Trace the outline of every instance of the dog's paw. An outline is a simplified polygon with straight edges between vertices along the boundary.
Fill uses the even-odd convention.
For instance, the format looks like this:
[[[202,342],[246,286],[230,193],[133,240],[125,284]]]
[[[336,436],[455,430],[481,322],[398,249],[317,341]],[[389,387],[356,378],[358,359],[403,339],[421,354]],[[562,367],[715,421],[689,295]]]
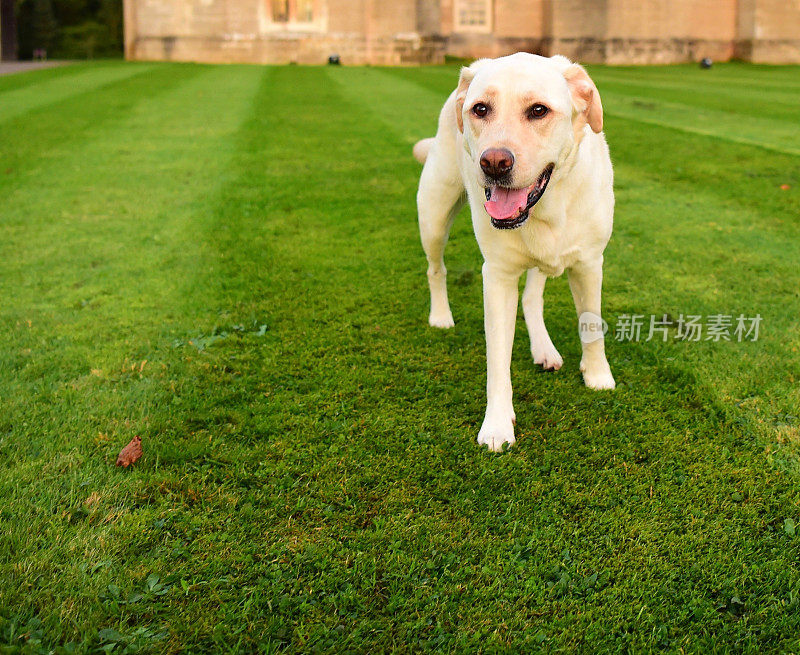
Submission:
[[[484,421],[479,433],[477,440],[479,444],[487,446],[492,452],[502,452],[504,444],[513,445],[516,440],[514,434],[514,428],[511,420],[491,420],[487,417]]]
[[[437,328],[446,329],[454,327],[454,320],[451,312],[448,308],[447,312],[430,313],[429,318],[429,325]]]
[[[589,388],[596,390],[610,390],[615,388],[615,381],[606,360],[601,363],[590,367],[582,362],[580,368],[583,374],[585,385]]]
[[[546,370],[559,370],[563,364],[563,359],[551,341],[548,338],[546,341],[532,344],[531,351],[535,364],[539,365]]]

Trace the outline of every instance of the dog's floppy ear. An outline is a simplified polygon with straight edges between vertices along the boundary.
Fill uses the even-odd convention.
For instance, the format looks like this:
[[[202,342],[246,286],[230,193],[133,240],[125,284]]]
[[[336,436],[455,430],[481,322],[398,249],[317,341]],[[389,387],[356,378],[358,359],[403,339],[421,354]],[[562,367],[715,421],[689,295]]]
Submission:
[[[486,61],[485,59],[474,61],[469,67],[462,67],[460,74],[459,83],[456,92],[456,102],[455,107],[456,119],[459,131],[463,133],[463,108],[468,88],[474,78],[477,71]]]
[[[595,133],[601,133],[603,126],[603,110],[600,95],[595,85],[583,67],[578,64],[572,64],[563,73],[568,85],[572,99],[573,105],[578,115],[578,119],[583,122],[576,127],[576,131],[581,130],[587,122]]]

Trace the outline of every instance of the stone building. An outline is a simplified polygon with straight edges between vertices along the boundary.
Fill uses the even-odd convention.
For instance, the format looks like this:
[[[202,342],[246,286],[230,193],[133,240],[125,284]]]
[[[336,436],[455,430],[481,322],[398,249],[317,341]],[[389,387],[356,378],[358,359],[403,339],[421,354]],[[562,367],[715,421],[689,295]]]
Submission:
[[[561,53],[583,62],[658,64],[692,61],[707,56],[717,60],[737,58],[758,62],[800,63],[800,0],[125,0],[125,56],[130,59],[187,61],[320,64],[332,53],[339,54],[344,64],[413,64],[442,62],[446,55],[468,58],[500,55],[520,50],[546,54]]]

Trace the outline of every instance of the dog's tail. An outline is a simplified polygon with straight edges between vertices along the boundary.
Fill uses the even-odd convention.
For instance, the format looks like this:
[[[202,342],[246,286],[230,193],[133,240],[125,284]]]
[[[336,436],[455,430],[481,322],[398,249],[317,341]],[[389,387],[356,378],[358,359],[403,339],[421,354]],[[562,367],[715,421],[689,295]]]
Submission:
[[[434,138],[427,138],[417,142],[413,148],[413,156],[422,164],[424,164],[428,156],[431,147],[434,141]]]

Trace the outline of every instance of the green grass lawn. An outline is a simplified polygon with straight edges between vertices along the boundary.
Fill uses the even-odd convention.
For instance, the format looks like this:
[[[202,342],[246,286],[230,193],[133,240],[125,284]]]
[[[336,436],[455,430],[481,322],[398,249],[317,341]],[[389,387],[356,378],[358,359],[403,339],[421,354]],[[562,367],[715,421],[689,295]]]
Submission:
[[[762,315],[759,341],[644,341],[606,341],[617,391],[592,393],[581,384],[575,311],[564,278],[548,283],[545,318],[566,365],[555,375],[539,372],[531,360],[520,312],[513,365],[518,444],[494,456],[475,442],[484,409],[485,365],[479,252],[466,214],[457,221],[446,255],[456,329],[440,332],[427,327],[428,294],[414,202],[419,167],[410,155],[413,141],[433,133],[439,108],[457,80],[457,69],[298,68],[99,63],[0,77],[0,652],[419,652],[800,651],[800,68],[740,66],[591,69],[606,108],[605,127],[615,163],[617,206],[614,235],[606,252],[604,310],[611,327],[624,314]],[[116,454],[134,435],[141,435],[146,455],[132,470],[115,469]]]

